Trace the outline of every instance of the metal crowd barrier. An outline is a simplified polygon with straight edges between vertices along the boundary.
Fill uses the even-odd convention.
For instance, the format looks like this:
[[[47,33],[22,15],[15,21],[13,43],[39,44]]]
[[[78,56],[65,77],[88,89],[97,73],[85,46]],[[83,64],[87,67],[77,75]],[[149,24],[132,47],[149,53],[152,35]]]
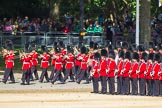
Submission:
[[[14,44],[15,47],[24,47],[24,44],[27,43],[34,43],[38,45],[38,46],[45,45],[48,47],[52,47],[54,43],[54,42],[63,41],[65,45],[70,44],[74,45],[74,46],[78,45],[80,41],[79,38],[80,34],[78,33],[72,32],[68,33],[60,32],[46,32],[48,33],[42,32],[38,32],[40,33],[34,32],[17,32],[17,35],[13,35],[12,32],[0,32],[0,43],[1,47],[4,46],[5,41],[8,39],[12,40]],[[97,33],[86,33],[85,37],[84,35],[83,38],[83,44],[87,46],[88,46],[91,40],[92,41],[97,42],[100,46],[105,45],[105,38],[106,38],[105,34]],[[131,42],[134,40],[133,35],[134,34],[130,34],[126,37],[122,36],[115,36],[114,39],[114,43],[117,40],[121,40]]]

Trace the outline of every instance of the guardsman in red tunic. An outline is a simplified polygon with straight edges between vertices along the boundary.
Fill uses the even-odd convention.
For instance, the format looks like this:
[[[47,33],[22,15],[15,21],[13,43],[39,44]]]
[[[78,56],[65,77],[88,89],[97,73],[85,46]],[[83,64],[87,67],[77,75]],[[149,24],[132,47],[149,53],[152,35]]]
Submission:
[[[74,82],[74,60],[73,49],[69,44],[67,47],[67,51],[68,55],[66,56],[65,57],[66,62],[65,67],[66,70],[65,71],[66,74],[65,74],[63,82],[64,81],[65,82],[68,78],[69,75],[72,82]]]
[[[30,60],[30,54],[28,52],[29,48],[28,50],[28,46],[29,45],[25,44],[25,48],[24,52],[20,54],[20,62],[23,62],[22,68],[23,72],[22,77],[22,83],[20,84],[25,85],[25,80],[28,86],[30,83],[30,73],[31,75],[30,70],[31,66],[30,63],[31,58]]]
[[[13,72],[14,62],[14,57],[15,55],[13,51],[13,46],[10,42],[7,46],[8,51],[6,50],[7,51],[5,55],[4,53],[4,56],[6,67],[4,75],[3,82],[3,83],[7,84],[5,83],[7,82],[9,75],[11,80],[14,84],[15,80]]]
[[[161,57],[160,56],[161,60],[160,63],[161,71],[159,73],[160,86],[160,96],[162,96],[162,44],[158,44],[157,47],[158,45],[158,53],[159,53]]]
[[[74,72],[75,76],[75,80],[77,80],[79,71],[80,69],[81,64],[81,60],[78,58],[81,58],[81,53],[75,48],[74,47],[75,59],[75,65],[74,63],[75,67],[75,74]]]
[[[116,71],[117,81],[117,95],[122,94],[122,76],[121,71],[123,67],[124,59],[124,51],[121,50],[118,55],[119,57],[119,58]]]
[[[139,56],[137,52],[133,52],[132,57],[131,68],[129,72],[131,83],[132,87],[131,85],[132,89],[132,93],[130,94],[134,95],[138,95],[138,76],[137,72],[138,70],[138,66]]]
[[[147,90],[145,91],[148,91],[148,94],[146,95],[151,96],[153,95],[153,79],[151,75],[151,73],[153,66],[153,61],[154,53],[150,53],[148,56],[147,65],[146,74],[145,72],[147,86]]]
[[[100,60],[101,58],[100,53],[96,52],[94,55],[94,58],[92,62],[92,67],[90,71],[90,75],[92,78],[93,88],[93,92],[91,93],[98,93],[99,89],[99,76],[100,78],[99,74]]]
[[[86,55],[87,49],[84,45],[82,48],[81,46],[81,54],[82,54],[80,58],[79,59],[81,60],[81,64],[80,71],[79,70],[77,82],[79,85],[81,81],[84,77],[87,72],[88,64],[87,66],[88,56]],[[89,80],[87,75],[86,78],[86,83],[89,83]]]
[[[161,58],[160,57],[160,53],[156,53],[154,56],[154,62],[153,69],[151,74],[153,77],[153,96],[159,96],[159,77],[161,69],[160,68],[160,64]]]
[[[101,84],[101,92],[102,94],[106,94],[107,92],[107,67],[108,61],[107,56],[108,54],[106,49],[102,49],[101,51],[101,55],[100,66],[99,70],[100,74]]]
[[[67,53],[67,51],[65,49],[65,45],[62,40],[61,42],[60,40],[59,45],[60,49],[61,47],[61,53],[63,57],[64,58],[64,57]],[[66,64],[65,60],[63,60],[62,62],[63,68],[62,66],[62,71],[65,77],[65,64]]]
[[[62,72],[63,64],[62,63],[63,59],[63,55],[61,54],[61,50],[59,46],[56,46],[55,49],[55,53],[56,53],[54,57],[55,59],[55,70],[54,71],[55,75],[54,75],[52,80],[51,78],[51,83],[54,84],[58,79],[62,82],[63,82],[63,78],[61,72]]]
[[[47,52],[48,52],[47,47],[44,45],[41,46],[41,48],[43,53],[44,54],[40,55],[41,63],[42,72],[40,78],[40,83],[41,81],[42,83],[45,76],[47,82],[49,82],[49,80],[47,70],[49,66],[49,62],[50,56]]]
[[[109,50],[109,55],[108,53],[109,57],[109,62],[107,67],[108,69],[108,73],[107,71],[108,75],[108,80],[109,90],[109,94],[112,94],[112,96],[115,92],[115,70],[116,66],[115,59],[115,52],[113,50]]]
[[[131,54],[128,50],[125,54],[123,68],[121,71],[123,77],[122,82],[123,80],[122,93],[122,94],[127,95],[130,93],[130,86],[129,73],[130,68],[131,64],[130,62],[131,56]]]
[[[40,79],[39,78],[37,70],[38,60],[38,53],[36,51],[36,45],[33,43],[30,48],[31,54],[30,52],[31,62],[31,78],[33,81],[33,77],[32,75],[34,72],[35,80],[36,80]]]
[[[141,96],[147,95],[146,94],[146,75],[145,74],[147,70],[146,69],[147,64],[146,66],[146,64],[148,56],[149,55],[145,52],[143,52],[142,55],[140,62],[138,71],[137,71],[139,79],[139,92]]]

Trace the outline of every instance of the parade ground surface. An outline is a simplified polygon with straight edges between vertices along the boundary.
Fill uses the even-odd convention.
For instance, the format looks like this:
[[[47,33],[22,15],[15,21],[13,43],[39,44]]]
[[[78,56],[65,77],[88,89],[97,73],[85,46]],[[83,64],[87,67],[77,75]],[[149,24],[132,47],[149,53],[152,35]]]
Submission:
[[[80,84],[78,84],[74,82],[67,82],[66,84],[62,84],[58,82],[57,82],[53,85],[50,83],[40,83],[37,81],[31,82],[31,85],[20,85],[21,81],[21,74],[15,74],[16,79],[16,83],[12,84],[13,83],[2,84],[4,83],[0,82],[0,108],[162,108],[162,97],[158,97],[140,96],[135,96],[127,95],[129,96],[121,95],[111,95],[105,94],[107,95],[100,94],[96,94],[90,93],[92,90],[92,83],[88,84],[84,84],[83,85],[84,81]],[[0,75],[0,80],[2,80],[2,75]]]

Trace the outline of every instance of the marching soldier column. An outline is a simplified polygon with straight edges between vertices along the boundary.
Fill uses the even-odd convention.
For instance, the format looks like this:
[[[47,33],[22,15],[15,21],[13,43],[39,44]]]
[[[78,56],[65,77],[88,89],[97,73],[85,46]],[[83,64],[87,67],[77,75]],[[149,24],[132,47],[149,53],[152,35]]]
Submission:
[[[24,51],[19,51],[19,58],[22,63],[22,85],[30,84],[30,81],[39,80],[42,84],[45,76],[46,82],[50,82],[54,84],[59,80],[62,84],[68,83],[67,81],[69,78],[72,82],[76,81],[76,83],[80,84],[82,80],[86,80],[85,83],[88,84],[92,78],[93,89],[92,93],[97,93],[106,94],[108,93],[114,95],[114,94],[121,95],[138,95],[145,96],[145,95],[152,96],[157,96],[162,95],[162,44],[155,45],[153,42],[149,42],[148,47],[143,44],[138,45],[134,44],[127,44],[129,42],[117,41],[114,47],[109,40],[104,48],[100,49],[98,44],[92,41],[90,42],[89,49],[82,44],[81,46],[72,48],[74,47],[70,44],[65,48],[65,44],[61,41],[59,42],[55,42],[52,50],[49,52],[47,47],[44,45],[41,46],[42,54],[38,54],[36,45],[34,43],[30,45],[25,43]],[[8,40],[5,43],[6,49],[2,49],[2,54],[5,62],[6,68],[3,77],[3,83],[7,83],[9,77],[12,82],[15,82],[13,71],[15,55],[13,49],[13,45],[12,41]],[[39,79],[39,76],[37,70],[38,62],[38,58],[41,60],[40,65],[42,72]],[[50,65],[49,63],[50,57],[51,59],[52,71],[48,69]],[[115,87],[115,78],[117,78],[117,90]],[[51,71],[50,77],[48,77],[48,71]],[[101,88],[98,86],[101,85]]]

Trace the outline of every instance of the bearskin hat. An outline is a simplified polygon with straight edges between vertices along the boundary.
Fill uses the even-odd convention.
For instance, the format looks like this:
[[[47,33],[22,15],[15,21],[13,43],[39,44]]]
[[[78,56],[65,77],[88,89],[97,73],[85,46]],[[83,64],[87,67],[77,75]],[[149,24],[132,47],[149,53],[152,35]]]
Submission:
[[[47,45],[42,45],[41,47],[41,51],[44,52],[48,52],[48,50],[46,46]]]
[[[124,58],[124,51],[122,49],[119,53],[119,58]]]
[[[132,59],[137,59],[135,60],[139,61],[139,54],[137,52],[133,52],[132,57]]]
[[[58,42],[54,42],[53,44],[53,48],[55,48],[55,46],[58,46]]]
[[[107,46],[112,45],[112,42],[109,40],[107,40],[105,44],[105,47],[109,47]]]
[[[95,47],[94,46],[94,41],[90,41],[89,46],[91,48]]]
[[[38,49],[37,48],[37,47],[35,43],[32,43],[29,49],[31,51]]]
[[[115,59],[115,52],[113,50],[109,50],[109,55],[108,53],[109,57],[110,58]]]
[[[97,50],[99,47],[98,43],[94,43],[94,48],[93,46],[94,50]]]
[[[130,61],[131,57],[131,54],[128,50],[125,54],[124,58],[127,59],[129,59]]]
[[[108,54],[106,49],[102,49],[101,52],[101,56],[105,56],[105,58]]]
[[[141,52],[145,50],[144,45],[140,44],[139,46],[138,44],[138,50]]]
[[[61,48],[65,48],[65,46],[63,42],[64,41],[59,41],[59,47]]]
[[[153,48],[155,48],[155,46],[154,42],[149,42],[148,47],[148,49]]]
[[[154,61],[158,61],[160,64],[161,60],[161,56],[160,53],[156,53],[154,56]]]
[[[131,44],[130,49],[129,47],[130,51],[136,51],[137,50],[137,46],[134,42],[134,44]]]
[[[158,44],[157,46],[157,50],[162,50],[162,44]]]
[[[14,50],[13,44],[12,43],[8,43],[7,46],[7,50]]]
[[[101,58],[101,57],[100,53],[96,52],[94,55],[94,59],[96,60],[100,60]]]
[[[144,53],[143,51],[141,59],[144,59],[146,62],[148,58],[148,55],[145,51]]]
[[[61,52],[61,48],[59,46],[55,46],[54,50],[55,50],[56,53],[60,53]]]
[[[117,40],[115,44],[116,48],[121,48],[122,46],[122,42],[123,41],[119,40],[118,41]]]
[[[67,53],[73,53],[73,49],[71,45],[67,45]]]
[[[27,42],[24,47],[24,52],[27,53],[29,52],[29,44]]]
[[[129,46],[128,42],[122,42],[122,48],[124,49],[128,49],[129,47]]]
[[[154,58],[154,53],[149,53],[148,58],[148,60],[153,60]]]
[[[87,48],[84,46],[82,46],[81,49],[81,54],[86,54],[87,52]]]
[[[14,43],[10,40],[8,38],[5,42],[5,45],[6,49],[8,44],[12,44]]]

